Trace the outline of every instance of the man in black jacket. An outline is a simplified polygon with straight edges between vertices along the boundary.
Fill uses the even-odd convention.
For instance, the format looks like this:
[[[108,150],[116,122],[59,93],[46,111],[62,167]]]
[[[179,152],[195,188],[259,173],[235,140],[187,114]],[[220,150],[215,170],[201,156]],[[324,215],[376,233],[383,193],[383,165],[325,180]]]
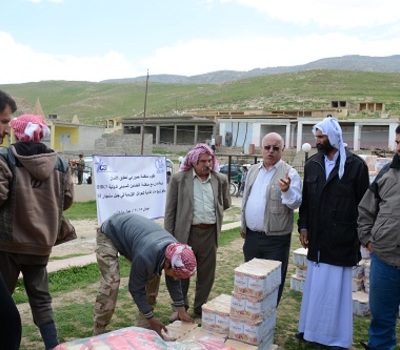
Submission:
[[[7,288],[0,271],[0,337],[2,344],[5,349],[15,350],[19,349],[22,331],[20,315],[16,306],[12,298],[11,294]],[[17,109],[16,103],[8,94],[1,90],[0,91],[0,144],[2,144],[5,136],[9,134],[10,128],[9,124],[12,115]]]
[[[350,349],[352,342],[353,331],[352,300],[352,269],[361,259],[357,229],[358,205],[369,185],[369,175],[367,166],[361,158],[353,154],[346,148],[342,138],[342,131],[337,120],[329,116],[313,127],[313,131],[319,153],[306,162],[304,176],[302,202],[299,211],[298,227],[302,246],[308,249],[308,267],[301,308],[298,332],[295,337],[305,340],[322,344],[335,349]]]
[[[51,149],[46,146],[41,140],[50,136],[50,131],[44,118],[39,115],[24,114],[9,123],[18,142],[0,150],[0,270],[4,281],[10,293],[14,293],[18,280],[18,276],[22,274],[35,325],[39,328],[46,350],[55,348],[59,344],[52,305],[52,299],[49,289],[47,266],[51,251],[58,238],[62,222],[62,211],[67,209],[73,204],[73,187],[68,165]]]

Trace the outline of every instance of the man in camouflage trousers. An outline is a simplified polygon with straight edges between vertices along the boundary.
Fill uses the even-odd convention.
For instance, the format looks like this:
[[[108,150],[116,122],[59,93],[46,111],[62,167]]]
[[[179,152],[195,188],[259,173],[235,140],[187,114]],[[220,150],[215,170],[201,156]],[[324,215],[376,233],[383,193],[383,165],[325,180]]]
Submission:
[[[154,330],[161,335],[161,330],[167,331],[165,326],[154,316],[153,310],[158,292],[158,281],[163,269],[165,274],[167,288],[175,306],[179,311],[181,320],[188,322],[194,322],[185,310],[180,279],[186,279],[194,274],[197,266],[194,254],[190,247],[180,243],[169,233],[156,223],[151,220],[136,214],[126,213],[118,213],[113,215],[102,224],[101,228],[97,230],[97,241],[96,254],[101,276],[101,282],[95,305],[94,318],[94,335],[102,334],[109,323],[115,310],[120,282],[120,276],[118,258],[119,253],[128,259],[132,265],[129,280],[129,290],[141,314],[141,324],[143,327],[145,321],[147,327]]]

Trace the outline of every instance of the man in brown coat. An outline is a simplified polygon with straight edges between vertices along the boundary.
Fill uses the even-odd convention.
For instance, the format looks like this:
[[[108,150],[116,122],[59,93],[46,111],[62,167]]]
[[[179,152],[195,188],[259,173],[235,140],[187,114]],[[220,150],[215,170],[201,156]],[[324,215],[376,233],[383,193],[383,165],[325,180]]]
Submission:
[[[69,208],[73,202],[73,189],[68,164],[59,157],[55,152],[39,141],[51,134],[43,116],[24,114],[10,123],[18,142],[0,151],[0,270],[9,292],[13,294],[20,272],[22,274],[35,325],[39,328],[46,349],[51,349],[58,345],[57,334],[48,283],[47,266],[49,256],[60,231],[62,220],[62,211]]]
[[[228,180],[226,176],[217,172],[218,162],[213,150],[207,144],[198,144],[188,153],[181,167],[181,171],[171,177],[168,189],[164,226],[177,240],[191,246],[195,254],[197,262],[197,271],[196,288],[194,304],[194,313],[200,316],[202,311],[201,307],[207,300],[215,279],[216,259],[219,235],[221,231],[223,216],[223,211],[230,207],[231,203]],[[187,296],[190,280],[182,280],[182,289],[186,308],[189,307]],[[174,320],[178,316],[174,312],[170,319]]]

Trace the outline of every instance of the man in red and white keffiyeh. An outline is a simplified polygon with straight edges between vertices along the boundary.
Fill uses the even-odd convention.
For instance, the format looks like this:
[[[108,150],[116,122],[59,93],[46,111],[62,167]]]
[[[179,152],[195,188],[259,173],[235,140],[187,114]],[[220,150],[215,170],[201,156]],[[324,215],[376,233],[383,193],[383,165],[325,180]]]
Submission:
[[[174,271],[175,276],[180,279],[186,279],[192,276],[196,271],[197,263],[191,247],[185,244],[179,243],[173,243],[166,247],[165,256],[169,260]]]
[[[50,135],[50,131],[45,120],[43,116],[30,114],[24,114],[17,118],[13,119],[10,123],[11,128],[14,130],[14,133],[18,141],[39,142],[43,138],[48,138]]]
[[[164,220],[164,227],[169,232],[180,242],[191,246],[196,257],[197,262],[196,289],[194,300],[193,311],[196,316],[200,317],[202,312],[202,305],[207,302],[210,293],[215,279],[216,260],[219,237],[223,220],[223,212],[232,205],[229,190],[229,183],[226,175],[219,173],[219,164],[216,156],[212,148],[206,144],[200,142],[188,152],[181,165],[180,170],[171,177],[168,188],[166,208]],[[181,283],[186,308],[189,308],[188,297],[190,279],[184,279]],[[174,311],[170,318],[171,322],[178,318],[178,314]]]

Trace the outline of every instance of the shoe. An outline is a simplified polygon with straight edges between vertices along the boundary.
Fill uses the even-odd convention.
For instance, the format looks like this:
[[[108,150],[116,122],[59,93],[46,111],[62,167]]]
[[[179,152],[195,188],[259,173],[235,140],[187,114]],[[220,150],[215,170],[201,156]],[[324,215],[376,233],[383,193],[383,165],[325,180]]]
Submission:
[[[296,332],[294,335],[296,339],[300,340],[304,340],[304,332]]]
[[[179,320],[178,312],[176,311],[174,311],[169,318],[169,320],[171,323],[176,321]]]
[[[105,326],[95,325],[93,329],[93,336],[102,335],[100,334],[106,333],[105,328]]]
[[[202,315],[202,310],[201,309],[199,310],[194,310],[193,312],[196,317],[200,317],[201,319]]]
[[[364,349],[369,350],[370,349],[368,345],[364,342],[360,342],[360,344]]]

